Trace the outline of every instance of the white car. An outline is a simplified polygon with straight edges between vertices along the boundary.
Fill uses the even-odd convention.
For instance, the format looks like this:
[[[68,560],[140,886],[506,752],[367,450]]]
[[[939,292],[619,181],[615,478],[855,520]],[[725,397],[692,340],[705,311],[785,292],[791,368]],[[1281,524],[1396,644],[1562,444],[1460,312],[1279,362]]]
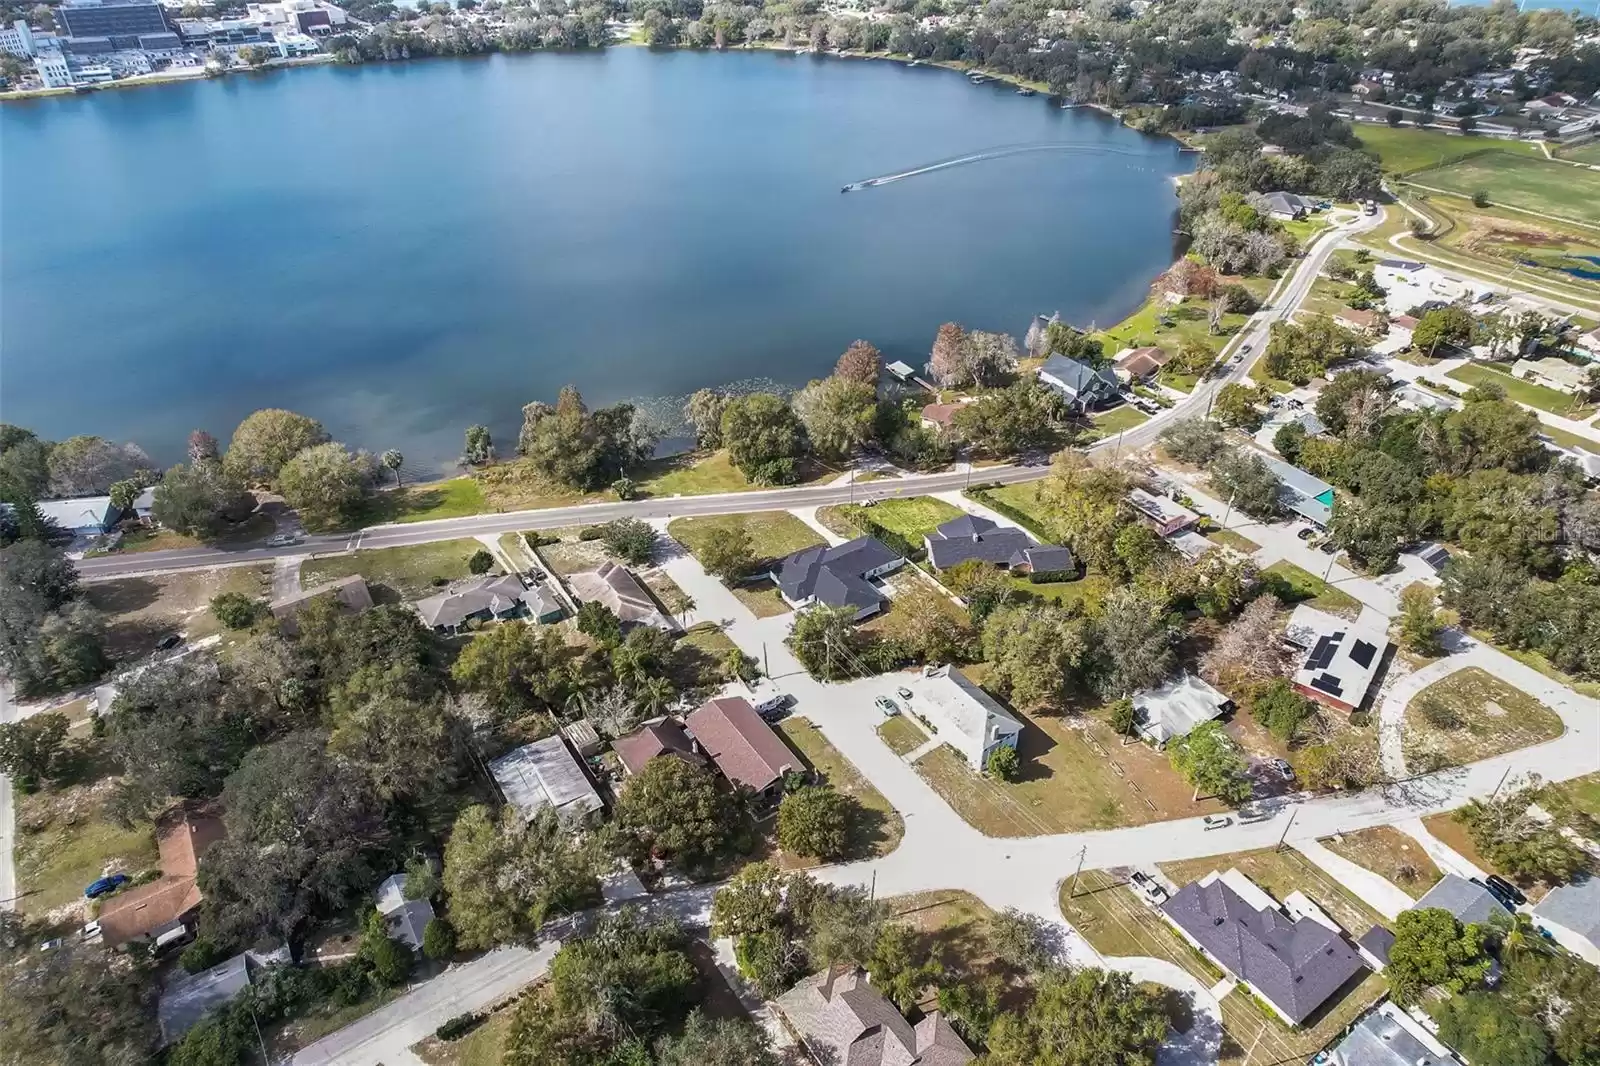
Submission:
[[[1233,819],[1227,815],[1208,815],[1203,817],[1203,829],[1207,831],[1223,828],[1232,824]]]
[[[1135,870],[1130,876],[1129,881],[1130,888],[1143,899],[1153,906],[1158,906],[1167,900],[1168,894],[1164,886],[1147,875]]]
[[[272,536],[267,539],[265,543],[267,547],[275,548],[292,546],[298,543],[300,538],[297,534],[291,533],[280,533]]]

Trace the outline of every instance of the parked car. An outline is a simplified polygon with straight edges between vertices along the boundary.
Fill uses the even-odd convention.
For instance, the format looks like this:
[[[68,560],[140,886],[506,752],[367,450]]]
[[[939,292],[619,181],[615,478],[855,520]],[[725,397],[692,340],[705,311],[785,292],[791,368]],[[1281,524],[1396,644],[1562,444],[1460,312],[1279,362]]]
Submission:
[[[1303,541],[1308,541],[1316,536],[1316,530],[1312,527],[1308,526],[1301,529],[1297,532],[1297,538]]]
[[[901,699],[909,701],[913,698],[913,692],[907,687],[901,686],[897,689],[897,693]]]
[[[1129,881],[1130,887],[1142,898],[1152,905],[1159,905],[1167,900],[1168,894],[1164,886],[1147,875],[1135,870],[1130,876]]]
[[[1233,820],[1231,816],[1227,815],[1208,815],[1203,817],[1202,821],[1204,830],[1208,831],[1223,828],[1231,825]]]
[[[112,892],[130,880],[128,875],[119,873],[97,879],[85,888],[84,892],[85,898],[94,899]]]
[[[881,696],[875,699],[875,704],[886,717],[892,717],[897,716],[901,713],[900,709],[891,698]]]
[[[298,543],[300,539],[299,535],[292,533],[280,533],[269,537],[266,541],[266,546],[274,548],[291,546]]]
[[[159,640],[156,645],[157,649],[162,651],[169,650],[176,647],[182,643],[183,639],[182,635],[178,633],[168,633]]]
[[[1527,903],[1526,895],[1515,885],[1499,875],[1491,874],[1485,878],[1483,887],[1509,908],[1513,910],[1518,906]]]
[[[1287,760],[1280,758],[1274,758],[1269,764],[1273,771],[1277,773],[1284,781],[1291,781],[1295,779],[1295,772],[1293,768]]]

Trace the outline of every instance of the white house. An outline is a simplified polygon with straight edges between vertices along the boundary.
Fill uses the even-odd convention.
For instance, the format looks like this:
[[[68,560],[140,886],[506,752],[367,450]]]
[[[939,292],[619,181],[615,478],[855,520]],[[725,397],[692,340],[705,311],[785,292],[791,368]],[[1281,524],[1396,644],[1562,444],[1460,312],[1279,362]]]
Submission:
[[[907,703],[914,714],[927,720],[935,731],[937,739],[947,743],[961,754],[974,769],[983,770],[991,753],[1001,746],[1016,748],[1023,725],[1018,719],[957,669],[946,666],[926,669],[923,674],[907,684],[914,695]]]
[[[1141,691],[1131,698],[1137,715],[1135,726],[1140,735],[1158,747],[1163,747],[1172,739],[1184,736],[1201,724],[1219,717],[1233,709],[1233,701],[1196,675],[1186,673],[1159,686]]]

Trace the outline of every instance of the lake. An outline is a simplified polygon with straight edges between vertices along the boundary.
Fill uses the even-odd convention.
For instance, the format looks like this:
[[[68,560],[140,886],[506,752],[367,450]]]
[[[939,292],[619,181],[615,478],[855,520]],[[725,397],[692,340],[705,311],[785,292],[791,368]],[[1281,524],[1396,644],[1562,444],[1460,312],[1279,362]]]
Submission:
[[[180,461],[187,432],[201,426],[223,439],[249,410],[280,405],[314,416],[351,446],[401,449],[419,474],[449,467],[468,424],[488,423],[503,452],[513,445],[522,405],[574,382],[591,404],[680,396],[702,386],[759,378],[794,387],[823,374],[857,336],[920,368],[942,321],[1021,335],[1033,313],[1057,311],[1074,324],[1110,324],[1133,310],[1174,255],[1174,177],[1193,165],[1171,140],[1144,137],[1103,117],[929,67],[759,52],[722,54],[618,48],[595,54],[539,54],[345,68],[326,66],[0,106],[0,417],[56,439],[81,432],[137,441],[164,463]],[[1055,143],[1099,148],[1012,154],[841,195],[844,184],[994,147]]]

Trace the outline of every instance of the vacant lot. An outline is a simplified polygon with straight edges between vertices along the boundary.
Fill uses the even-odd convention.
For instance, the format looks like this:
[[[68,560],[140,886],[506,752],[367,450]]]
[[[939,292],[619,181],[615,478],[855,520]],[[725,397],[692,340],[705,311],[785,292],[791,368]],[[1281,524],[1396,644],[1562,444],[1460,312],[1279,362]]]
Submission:
[[[254,566],[141,577],[133,577],[85,585],[87,602],[107,615],[109,652],[118,660],[125,661],[151,653],[163,636],[177,631],[192,641],[219,633],[222,628],[208,608],[210,600],[221,592],[235,592],[249,597],[266,598],[270,593],[270,567]]]
[[[1458,671],[1420,691],[1406,708],[1404,746],[1407,760],[1419,769],[1462,765],[1555,738],[1565,730],[1560,717],[1531,696],[1479,668],[1469,667]]]
[[[562,576],[595,570],[610,558],[603,541],[596,539],[586,541],[578,539],[581,527],[568,527],[554,530],[542,531],[537,534],[541,542],[535,552],[549,570]]]
[[[742,527],[749,533],[753,552],[758,562],[757,571],[763,570],[767,564],[799,550],[823,544],[823,538],[798,518],[784,510],[737,515],[724,515],[675,519],[668,527],[668,533],[692,553],[697,554],[713,530]]]
[[[1504,152],[1493,152],[1473,156],[1444,167],[1413,175],[1411,181],[1468,197],[1481,190],[1487,193],[1491,202],[1577,221],[1600,219],[1600,173]]]
[[[1106,871],[1086,871],[1078,878],[1075,893],[1071,876],[1062,883],[1059,905],[1068,920],[1103,956],[1143,956],[1164,959],[1177,965],[1209,987],[1223,977],[1222,972],[1182,939],[1159,914],[1128,889],[1124,878]]]
[[[818,512],[819,521],[842,536],[854,538],[862,533],[854,521],[868,519],[895,533],[902,535],[914,545],[919,545],[938,525],[964,514],[959,508],[935,497],[909,497],[883,500],[869,507],[858,505],[843,505],[820,508]]]
[[[1511,400],[1543,411],[1581,420],[1593,414],[1595,408],[1566,393],[1516,377],[1502,370],[1479,364],[1467,364],[1448,371],[1446,376],[1470,385],[1487,384],[1499,385]]]
[[[1442,877],[1441,873],[1417,841],[1405,833],[1391,826],[1381,826],[1322,839],[1321,843],[1337,854],[1387,879],[1414,897],[1419,897]]]
[[[962,891],[940,890],[886,898],[884,902],[892,921],[912,926],[920,935],[923,943],[942,964],[948,977],[957,980],[970,976],[996,974],[1005,980],[1011,976],[996,958],[989,937],[989,921],[995,913],[976,897]],[[937,1006],[936,991],[930,985],[919,1005],[925,1012]],[[1012,1006],[1007,995],[1002,993],[1002,1005]]]
[[[1353,617],[1360,612],[1360,602],[1354,597],[1314,574],[1286,560],[1281,560],[1263,569],[1262,574],[1268,583],[1268,587],[1283,603],[1291,605],[1304,602],[1328,612]]]
[[[483,513],[491,509],[478,480],[472,477],[458,477],[445,480],[410,486],[380,494],[373,508],[372,520],[406,523],[467,516]]]
[[[824,781],[840,793],[852,797],[860,807],[851,828],[849,859],[864,859],[888,854],[898,846],[904,834],[904,821],[886,799],[812,724],[800,719],[788,718],[779,725],[779,729],[789,743]],[[785,855],[782,864],[789,868],[816,865],[816,861]]]
[[[19,911],[38,918],[56,911],[55,918],[78,917],[78,910],[64,911],[68,905],[83,903],[83,888],[106,873],[123,872],[133,876],[158,864],[152,826],[144,823],[125,830],[102,812],[116,782],[109,778],[89,784],[72,785],[17,797],[15,858]]]
[[[1267,849],[1160,864],[1162,871],[1181,887],[1212,872],[1236,868],[1281,903],[1287,895],[1298,889],[1325,911],[1353,937],[1359,937],[1374,925],[1384,922],[1379,914],[1292,849]]]
[[[651,497],[703,494],[742,491],[755,487],[730,462],[725,450],[709,453],[689,453],[654,461],[633,476],[642,496]]]
[[[1363,125],[1358,129],[1358,139],[1363,147],[1377,154],[1385,172],[1403,174],[1421,169],[1439,167],[1467,156],[1488,150],[1524,151],[1503,147],[1500,143],[1483,137],[1457,136],[1438,131],[1417,129],[1412,127],[1386,127]]]
[[[484,546],[471,537],[454,540],[410,546],[362,551],[349,554],[306,560],[301,569],[302,586],[307,589],[354,574],[361,574],[368,584],[387,590],[374,592],[377,600],[390,602],[415,600],[429,595],[445,583],[471,576],[467,561]]]

